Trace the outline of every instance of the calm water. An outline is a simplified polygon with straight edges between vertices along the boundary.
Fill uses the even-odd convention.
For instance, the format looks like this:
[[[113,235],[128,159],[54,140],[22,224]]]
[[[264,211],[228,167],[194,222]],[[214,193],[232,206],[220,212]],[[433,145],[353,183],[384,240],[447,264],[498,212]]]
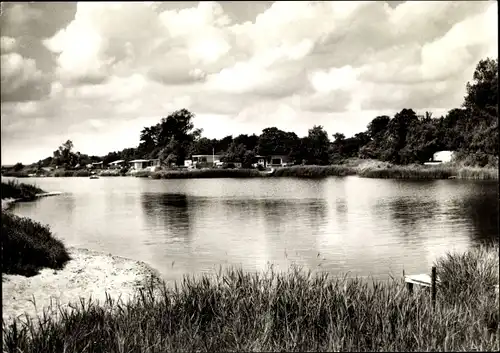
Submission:
[[[401,276],[403,269],[408,273],[428,272],[433,261],[448,250],[463,251],[473,244],[498,237],[498,183],[454,180],[416,181],[365,179],[356,177],[330,178],[321,180],[279,179],[221,179],[163,180],[112,177],[93,180],[86,178],[34,178],[28,180],[47,191],[63,191],[63,195],[44,198],[35,202],[16,204],[15,213],[49,224],[54,233],[68,245],[92,249],[143,261],[158,269],[167,280],[178,279],[185,275],[217,270],[222,265],[236,265],[248,270],[264,270],[270,262],[282,270],[293,262],[314,270],[326,270],[335,275],[349,272],[350,276],[372,276],[383,279],[391,275]]]

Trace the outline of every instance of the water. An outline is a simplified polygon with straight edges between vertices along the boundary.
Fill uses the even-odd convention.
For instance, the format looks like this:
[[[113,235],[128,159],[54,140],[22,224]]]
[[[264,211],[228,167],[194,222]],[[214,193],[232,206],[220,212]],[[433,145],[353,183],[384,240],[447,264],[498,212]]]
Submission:
[[[241,266],[246,270],[265,270],[270,263],[282,270],[294,263],[313,270],[329,271],[332,275],[365,276],[386,279],[391,275],[401,276],[403,269],[408,273],[428,273],[433,261],[447,251],[463,251],[473,245],[488,239],[498,239],[498,203],[497,182],[451,180],[417,181],[365,179],[353,176],[341,178],[333,177],[321,180],[305,180],[289,178],[263,179],[213,179],[159,180],[125,177],[112,177],[93,180],[86,178],[35,178],[24,180],[36,184],[47,191],[63,191],[63,195],[43,198],[33,202],[16,204],[13,212],[47,224],[66,245],[92,249],[143,261],[158,269],[166,280],[180,279],[183,275],[211,272],[227,265]]]

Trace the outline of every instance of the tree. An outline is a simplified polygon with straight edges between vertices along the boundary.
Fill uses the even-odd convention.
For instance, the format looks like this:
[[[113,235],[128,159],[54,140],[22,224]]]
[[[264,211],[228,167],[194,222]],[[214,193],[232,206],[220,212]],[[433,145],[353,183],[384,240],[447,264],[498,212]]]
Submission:
[[[264,156],[273,155],[291,155],[293,151],[297,146],[299,140],[296,134],[292,132],[286,132],[274,127],[264,129],[262,133],[259,137],[257,148],[257,153]]]
[[[62,144],[57,150],[53,152],[53,157],[52,164],[58,166],[73,166],[76,164],[77,156],[72,151],[74,146],[72,140],[68,140]]]
[[[466,88],[467,93],[464,99],[463,107],[472,110],[479,110],[486,111],[495,116],[497,112],[498,96],[498,58],[494,59],[486,58],[485,60],[481,60],[476,67],[473,77],[472,83],[468,82]]]
[[[402,160],[400,152],[405,146],[408,132],[410,128],[416,126],[419,121],[415,112],[411,109],[404,109],[396,114],[394,118],[390,120],[384,135],[384,141],[382,144],[382,149],[380,157],[383,160],[395,163],[400,164]]]
[[[314,125],[312,129],[309,129],[307,138],[308,150],[308,162],[311,164],[315,164],[324,165],[329,163],[329,153],[330,143],[327,132],[323,128],[320,124],[319,126]]]
[[[374,139],[384,134],[388,126],[390,121],[390,117],[388,116],[378,116],[372,120],[369,124],[367,128],[367,133],[370,137],[370,138]]]
[[[147,158],[155,158],[160,157],[164,162],[167,157],[171,155],[175,155],[175,161],[178,165],[182,165],[184,161],[191,151],[192,144],[200,138],[202,130],[198,129],[193,131],[194,125],[192,121],[196,115],[185,109],[181,109],[173,112],[165,118],[161,119],[160,123],[150,127],[145,127],[141,132],[140,139],[141,141],[138,147],[138,154]],[[169,161],[174,160],[172,156]]]
[[[228,150],[221,159],[221,161],[226,162],[237,162],[242,163],[244,160],[247,150],[245,145],[241,143],[237,144],[233,141],[231,145],[229,146]]]

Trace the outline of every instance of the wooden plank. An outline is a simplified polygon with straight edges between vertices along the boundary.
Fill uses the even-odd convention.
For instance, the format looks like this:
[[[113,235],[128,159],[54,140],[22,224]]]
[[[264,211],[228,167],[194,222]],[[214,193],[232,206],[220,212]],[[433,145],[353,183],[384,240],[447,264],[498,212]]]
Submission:
[[[431,285],[431,276],[427,274],[419,274],[415,275],[409,275],[405,276],[405,282],[423,286],[427,286],[430,287]]]

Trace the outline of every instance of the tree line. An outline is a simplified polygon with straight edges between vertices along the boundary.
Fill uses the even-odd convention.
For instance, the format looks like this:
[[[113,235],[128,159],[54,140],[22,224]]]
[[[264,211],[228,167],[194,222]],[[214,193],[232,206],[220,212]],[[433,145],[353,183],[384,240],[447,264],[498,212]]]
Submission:
[[[57,149],[52,156],[38,162],[37,166],[64,166],[68,167],[102,161],[106,164],[118,159],[129,160],[143,158],[148,159],[159,158],[164,165],[176,164],[181,165],[194,154],[222,154],[222,161],[239,162],[248,167],[256,155],[285,155],[291,157],[298,164],[309,164],[322,165],[341,163],[348,158],[370,158],[397,164],[422,163],[429,160],[435,152],[442,150],[451,150],[456,152],[457,159],[462,160],[466,165],[489,166],[498,165],[498,59],[486,58],[477,64],[472,81],[467,83],[465,97],[461,107],[450,110],[446,115],[435,119],[429,111],[420,116],[412,109],[403,109],[393,117],[385,116],[377,116],[368,125],[366,130],[347,139],[343,133],[335,133],[330,137],[323,127],[319,125],[313,126],[305,137],[299,137],[293,132],[289,132],[273,127],[265,128],[260,135],[241,134],[235,137],[230,135],[220,139],[211,139],[202,136],[202,130],[194,127],[193,120],[195,115],[186,109],[176,111],[161,120],[155,125],[143,128],[140,134],[140,142],[137,148],[129,148],[100,157],[73,152],[73,144],[68,140]]]

